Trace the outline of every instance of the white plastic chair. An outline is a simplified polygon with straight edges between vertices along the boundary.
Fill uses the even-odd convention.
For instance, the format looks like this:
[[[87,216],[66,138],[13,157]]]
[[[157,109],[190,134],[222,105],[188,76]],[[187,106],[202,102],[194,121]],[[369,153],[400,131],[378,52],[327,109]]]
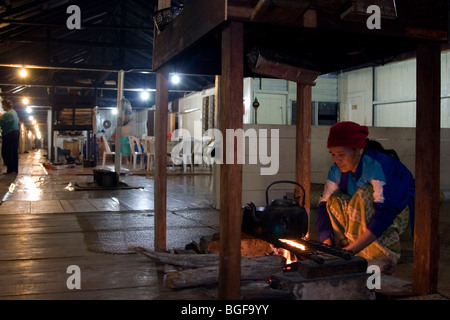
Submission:
[[[191,171],[193,171],[193,155],[191,151],[192,147],[192,143],[191,139],[184,139],[180,138],[180,140],[170,151],[168,148],[168,153],[170,153],[173,164],[177,165],[182,164],[183,166],[183,171],[187,173],[187,165],[191,165],[190,166]]]
[[[206,164],[203,157],[204,155],[207,151],[207,147],[211,142],[211,138],[209,137],[203,137],[200,139],[196,139],[194,140],[194,144],[193,161],[194,165],[197,164],[202,167],[206,166]]]
[[[102,163],[102,167],[104,170],[106,162],[106,157],[109,155],[115,156],[115,152],[112,152],[108,143],[105,137],[102,135],[101,137],[103,146],[104,148]]]
[[[137,137],[131,136],[129,136],[130,145],[131,151],[131,155],[133,158],[133,170],[137,170],[136,169],[137,160],[138,156],[143,156],[145,153],[142,151],[143,149],[141,145],[140,141]],[[140,162],[140,170],[142,170],[143,166],[143,160],[141,157]],[[135,150],[137,149],[138,151]]]
[[[142,144],[144,149],[144,152],[147,158],[147,171],[149,171],[154,168],[155,154],[155,140],[154,136],[146,136],[141,139]]]

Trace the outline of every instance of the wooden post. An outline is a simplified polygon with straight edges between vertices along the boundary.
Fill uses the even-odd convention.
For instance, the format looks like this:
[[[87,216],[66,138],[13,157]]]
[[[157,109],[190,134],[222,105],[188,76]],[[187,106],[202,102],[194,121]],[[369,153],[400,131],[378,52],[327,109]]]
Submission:
[[[156,73],[156,82],[155,105],[156,109],[154,117],[155,121],[155,161],[154,184],[154,243],[155,251],[166,251],[166,219],[167,189],[167,135],[168,113],[168,95],[169,75],[167,70],[164,66]],[[162,10],[171,6],[171,0],[158,0],[158,10]]]
[[[162,251],[166,250],[166,214],[167,192],[167,134],[168,112],[168,91],[169,75],[166,70],[159,70],[156,75],[156,103],[155,122],[155,164],[154,187],[154,213],[155,222],[154,245],[156,251]]]
[[[297,102],[296,125],[296,181],[304,187],[306,195],[305,202],[305,208],[309,216],[310,210],[311,175],[311,119],[312,87],[309,85],[304,85],[297,82]],[[297,186],[296,191],[296,196],[303,195],[302,191]]]
[[[417,47],[416,59],[417,67],[417,80],[416,147],[415,178],[416,179],[415,210],[414,253],[413,276],[413,291],[416,295],[433,293],[437,292],[439,246],[438,230],[439,210],[440,164],[440,43],[420,43]]]
[[[236,141],[232,150],[226,145],[226,129],[243,129],[243,110],[242,106],[243,96],[243,63],[244,59],[243,38],[243,23],[231,21],[222,32],[222,71],[220,87],[220,130],[224,136],[223,143],[223,158],[225,162],[229,152],[234,152],[234,164],[224,163],[220,169],[220,249],[219,272],[219,299],[240,299],[240,271],[241,255],[240,249],[241,227],[242,175],[242,164],[237,164],[236,156],[237,152]]]

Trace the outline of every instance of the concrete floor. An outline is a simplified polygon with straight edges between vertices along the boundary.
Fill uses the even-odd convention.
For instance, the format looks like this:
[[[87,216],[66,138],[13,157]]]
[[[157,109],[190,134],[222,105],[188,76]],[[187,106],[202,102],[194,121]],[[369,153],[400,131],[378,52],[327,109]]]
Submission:
[[[0,299],[22,299],[107,300],[112,299],[153,300],[216,299],[216,289],[197,288],[175,291],[166,287],[164,281],[164,271],[167,266],[162,266],[141,255],[129,251],[129,246],[138,246],[153,250],[153,177],[130,172],[126,175],[121,175],[120,181],[128,185],[129,189],[113,190],[73,190],[74,183],[84,187],[93,181],[93,168],[44,169],[42,164],[45,160],[43,151],[35,151],[20,155],[19,176],[0,174],[0,194],[2,201],[0,208]],[[167,249],[180,248],[193,241],[199,242],[200,237],[215,234],[219,229],[219,212],[210,207],[212,196],[212,180],[209,171],[196,168],[193,174],[174,174],[168,176]],[[441,203],[440,230],[441,243],[438,294],[426,297],[433,299],[444,299],[450,296],[450,202]],[[395,277],[404,281],[406,291],[411,288],[412,272],[412,236],[405,235],[402,239],[403,245],[403,256],[394,273]],[[80,266],[81,290],[69,289],[66,282],[70,275],[66,269],[73,265]],[[315,211],[310,211],[313,220]]]
[[[120,181],[132,188],[117,190],[73,190],[70,186],[76,184],[84,186],[93,181],[93,168],[44,169],[42,163],[46,161],[41,151],[35,151],[20,155],[19,173],[17,177],[7,174],[0,175],[0,189],[2,201],[0,208],[0,299],[81,299],[85,300],[102,299],[208,299],[200,290],[188,290],[184,292],[174,292],[164,286],[164,266],[155,264],[148,258],[128,251],[130,246],[138,246],[153,250],[153,179],[142,173],[121,175]],[[212,184],[209,170],[201,171],[196,168],[196,174],[191,175],[176,174],[168,176],[167,223],[167,249],[182,248],[193,241],[199,242],[200,238],[218,232],[219,212],[210,208]],[[81,290],[69,290],[66,283],[69,276],[66,269],[72,265],[79,265],[81,274]]]

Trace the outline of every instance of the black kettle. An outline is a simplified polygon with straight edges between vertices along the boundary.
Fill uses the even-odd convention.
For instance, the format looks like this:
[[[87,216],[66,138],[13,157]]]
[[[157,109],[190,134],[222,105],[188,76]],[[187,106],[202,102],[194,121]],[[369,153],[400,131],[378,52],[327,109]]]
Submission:
[[[296,182],[288,180],[282,180],[271,183],[266,189],[266,206],[261,216],[260,222],[261,220],[262,235],[269,237],[278,239],[283,238],[295,240],[294,239],[302,239],[308,232],[308,215],[304,207],[306,194],[304,188]],[[288,199],[285,195],[283,198],[274,200],[269,204],[269,198],[268,193],[271,186],[281,183],[287,183],[294,184],[300,187],[303,192],[302,206],[300,205],[297,199]]]

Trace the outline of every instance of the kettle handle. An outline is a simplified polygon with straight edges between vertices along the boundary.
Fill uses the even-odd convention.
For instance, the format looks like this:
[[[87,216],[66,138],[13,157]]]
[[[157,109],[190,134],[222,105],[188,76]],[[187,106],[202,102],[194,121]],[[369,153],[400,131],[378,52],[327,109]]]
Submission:
[[[283,183],[287,183],[294,184],[298,186],[302,189],[303,193],[302,207],[304,207],[306,194],[304,189],[303,186],[298,183],[294,181],[288,180],[280,180],[278,181],[272,182],[266,189],[266,206],[270,205],[269,204],[268,191],[271,186],[276,184]]]

